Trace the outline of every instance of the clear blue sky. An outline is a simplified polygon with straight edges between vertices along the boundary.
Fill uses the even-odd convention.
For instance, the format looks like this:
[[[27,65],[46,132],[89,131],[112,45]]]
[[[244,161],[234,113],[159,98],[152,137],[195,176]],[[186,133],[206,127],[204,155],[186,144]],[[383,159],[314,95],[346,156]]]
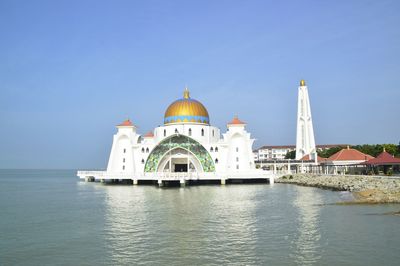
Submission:
[[[297,87],[300,79],[304,78],[309,88],[317,144],[348,143],[398,143],[400,139],[399,105],[400,93],[400,1],[348,1],[344,0],[326,1],[124,1],[0,1],[0,168],[105,168],[116,124],[128,117],[139,127],[139,132],[144,133],[162,123],[164,111],[171,102],[181,96],[185,83],[190,87],[192,97],[202,102],[209,110],[211,123],[225,130],[227,122],[236,114],[248,123],[248,129],[257,140],[254,147],[265,145],[295,144]]]

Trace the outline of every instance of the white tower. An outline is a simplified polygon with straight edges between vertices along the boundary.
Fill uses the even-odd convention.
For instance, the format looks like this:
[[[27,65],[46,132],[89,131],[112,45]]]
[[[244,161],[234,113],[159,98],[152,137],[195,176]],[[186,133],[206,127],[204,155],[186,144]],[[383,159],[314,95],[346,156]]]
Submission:
[[[296,160],[299,160],[305,156],[305,155],[309,155],[311,160],[316,160],[316,149],[314,135],[312,120],[310,104],[307,87],[304,80],[300,80],[300,85],[298,89],[298,103],[297,126],[296,151]]]

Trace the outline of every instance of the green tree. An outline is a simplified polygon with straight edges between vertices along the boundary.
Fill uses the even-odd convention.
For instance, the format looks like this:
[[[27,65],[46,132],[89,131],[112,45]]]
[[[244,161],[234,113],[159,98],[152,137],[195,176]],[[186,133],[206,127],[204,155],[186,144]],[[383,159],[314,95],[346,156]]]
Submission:
[[[322,157],[323,158],[328,158],[339,151],[343,149],[345,147],[338,146],[337,147],[333,147],[328,149],[317,151],[318,156]]]
[[[295,150],[293,151],[288,151],[286,155],[285,154],[285,159],[295,159],[296,155],[296,151]]]

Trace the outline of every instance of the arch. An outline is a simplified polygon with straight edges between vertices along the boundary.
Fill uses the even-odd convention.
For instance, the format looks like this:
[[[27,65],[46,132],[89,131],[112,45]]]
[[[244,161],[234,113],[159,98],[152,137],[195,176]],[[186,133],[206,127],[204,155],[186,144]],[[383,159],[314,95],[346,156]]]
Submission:
[[[146,172],[156,172],[160,161],[166,154],[176,148],[181,148],[186,150],[192,153],[197,159],[200,163],[202,167],[204,172],[215,172],[215,167],[214,162],[208,152],[200,143],[193,139],[187,136],[177,134],[179,135],[174,135],[167,138],[162,141],[152,150],[147,159],[144,170]]]
[[[181,163],[189,165],[187,171],[194,172],[189,170],[195,170],[195,172],[204,172],[203,168],[200,162],[196,156],[195,154],[194,154],[190,151],[184,148],[180,147],[177,147],[170,150],[163,155],[159,161],[159,162],[156,169],[157,172],[163,172],[168,168],[171,172],[173,168],[169,169],[172,165],[172,164],[169,165],[170,160],[171,162],[177,160],[182,162]],[[187,157],[182,159],[182,155],[187,155]],[[183,160],[185,161],[183,163],[182,160]]]
[[[210,149],[210,152],[213,152],[214,150],[212,146]]]

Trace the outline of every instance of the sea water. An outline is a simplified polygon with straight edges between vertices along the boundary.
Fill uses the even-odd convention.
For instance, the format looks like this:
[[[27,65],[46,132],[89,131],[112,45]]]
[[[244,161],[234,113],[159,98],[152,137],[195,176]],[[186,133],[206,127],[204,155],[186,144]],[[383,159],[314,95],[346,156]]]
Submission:
[[[400,217],[386,213],[400,211],[400,205],[338,205],[330,204],[350,199],[350,194],[292,185],[270,184],[188,186],[184,188],[160,188],[150,185],[108,185],[82,182],[75,176],[76,170],[0,170],[0,265],[134,265],[138,264],[155,265],[400,265]]]

